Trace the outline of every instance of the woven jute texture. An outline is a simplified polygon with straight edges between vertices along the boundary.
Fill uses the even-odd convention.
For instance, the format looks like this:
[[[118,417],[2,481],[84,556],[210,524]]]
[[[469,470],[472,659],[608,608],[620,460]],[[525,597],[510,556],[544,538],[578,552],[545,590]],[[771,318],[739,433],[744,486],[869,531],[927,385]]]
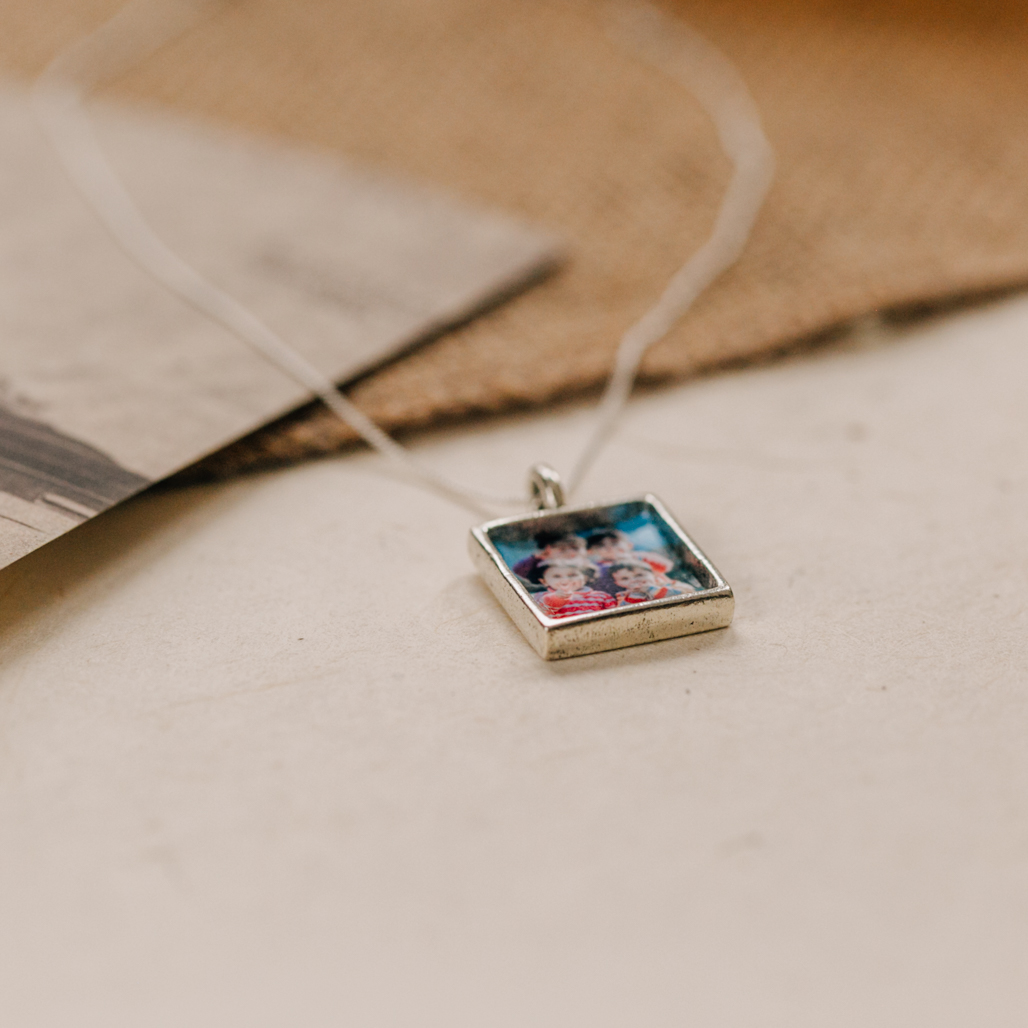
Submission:
[[[422,179],[520,216],[567,239],[571,260],[561,273],[486,317],[432,342],[352,386],[352,397],[384,426],[399,430],[550,401],[599,388],[622,330],[654,300],[668,277],[707,234],[729,171],[707,120],[689,94],[609,35],[599,5],[588,0],[236,0],[111,88],[121,97],[154,101],[261,133],[285,137]],[[1028,282],[1028,6],[1016,0],[669,0],[662,6],[700,29],[736,62],[750,85],[779,158],[778,178],[745,256],[645,360],[642,379],[654,383],[769,355],[862,315],[1002,289]],[[31,75],[54,50],[116,9],[118,0],[5,0],[0,62],[8,74]],[[207,459],[201,471],[216,475],[331,450],[354,441],[346,428],[313,405]]]

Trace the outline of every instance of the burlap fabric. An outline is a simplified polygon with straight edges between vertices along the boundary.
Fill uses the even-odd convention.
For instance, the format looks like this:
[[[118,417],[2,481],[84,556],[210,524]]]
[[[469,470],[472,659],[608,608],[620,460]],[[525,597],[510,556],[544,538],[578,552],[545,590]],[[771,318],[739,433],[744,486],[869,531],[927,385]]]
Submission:
[[[436,340],[353,386],[352,397],[383,425],[396,430],[553,400],[598,388],[622,330],[651,303],[668,277],[708,230],[729,170],[707,121],[690,95],[608,36],[596,5],[587,0],[238,0],[114,87],[121,96],[145,98],[401,171],[510,211],[567,238],[573,260],[557,277],[465,328]],[[645,381],[676,378],[777,352],[860,315],[1010,287],[1028,281],[1028,9],[1018,0],[679,0],[666,6],[705,32],[740,66],[757,100],[779,159],[779,176],[747,254],[644,361]],[[116,0],[5,0],[0,59],[7,72],[29,75],[57,48],[119,6]],[[345,427],[312,406],[206,460],[203,473],[217,474],[334,449],[353,441]]]

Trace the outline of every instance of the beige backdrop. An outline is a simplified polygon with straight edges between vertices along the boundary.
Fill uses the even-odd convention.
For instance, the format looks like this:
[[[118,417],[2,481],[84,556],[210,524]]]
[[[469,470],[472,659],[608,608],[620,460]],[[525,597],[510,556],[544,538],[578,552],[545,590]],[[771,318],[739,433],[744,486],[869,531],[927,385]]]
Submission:
[[[565,272],[524,298],[360,382],[353,395],[373,416],[394,429],[541,402],[595,388],[602,381],[619,334],[652,300],[665,280],[708,229],[728,170],[704,117],[688,94],[606,36],[596,5],[588,0],[493,2],[486,0],[244,0],[231,4],[117,86],[117,93],[309,143],[432,181],[515,212],[572,240],[574,260]],[[684,0],[667,6],[703,30],[740,65],[758,101],[780,160],[779,178],[746,256],[646,360],[646,379],[676,377],[779,350],[864,313],[1008,287],[1028,280],[1028,201],[1023,180],[1028,154],[1024,99],[1028,94],[1028,18],[1018,3]],[[119,6],[114,0],[6,0],[0,63],[7,70],[29,76],[57,48]],[[208,461],[208,473],[333,448],[350,440],[346,429],[316,409],[292,417]]]

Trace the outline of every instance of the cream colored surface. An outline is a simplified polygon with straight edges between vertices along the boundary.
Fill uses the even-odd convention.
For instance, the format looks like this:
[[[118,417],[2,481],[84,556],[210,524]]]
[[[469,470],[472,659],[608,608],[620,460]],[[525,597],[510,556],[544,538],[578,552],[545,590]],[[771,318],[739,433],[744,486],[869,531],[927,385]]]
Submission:
[[[465,558],[466,515],[389,477],[374,457],[351,456],[211,488],[151,495],[95,520],[1,574],[2,658],[0,677],[0,972],[5,1026],[444,1026],[448,1028],[743,1026],[756,1028],[1023,1025],[1028,1007],[1028,786],[1026,632],[1028,302],[1024,300],[916,329],[885,345],[867,343],[640,398],[587,491],[600,498],[656,490],[727,576],[739,599],[731,630],[549,665],[538,659],[473,575]],[[562,464],[588,423],[581,410],[432,439],[421,449],[451,475],[506,488],[535,459]]]

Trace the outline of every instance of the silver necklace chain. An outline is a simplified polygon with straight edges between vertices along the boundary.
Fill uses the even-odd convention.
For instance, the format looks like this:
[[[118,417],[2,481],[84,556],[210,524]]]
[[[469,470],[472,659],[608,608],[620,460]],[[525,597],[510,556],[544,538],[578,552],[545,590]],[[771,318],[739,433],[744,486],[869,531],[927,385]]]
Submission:
[[[460,485],[438,474],[379,427],[341,392],[336,384],[248,308],[172,251],[149,225],[100,146],[84,104],[91,90],[136,64],[187,29],[210,10],[216,0],[133,0],[104,24],[59,54],[37,79],[32,92],[34,111],[70,178],[117,244],[148,274],[202,314],[221,325],[319,399],[366,442],[400,468],[408,479],[481,514],[491,507],[524,509],[525,496],[501,496]],[[708,238],[674,275],[655,304],[624,333],[616,351],[613,369],[598,406],[596,424],[565,481],[548,469],[563,501],[580,485],[609,438],[627,402],[645,353],[674,327],[699,295],[741,256],[773,178],[774,158],[754,103],[741,76],[729,59],[690,27],[641,3],[614,3],[609,9],[609,27],[616,39],[630,44],[644,57],[689,88],[709,116],[734,169]]]

